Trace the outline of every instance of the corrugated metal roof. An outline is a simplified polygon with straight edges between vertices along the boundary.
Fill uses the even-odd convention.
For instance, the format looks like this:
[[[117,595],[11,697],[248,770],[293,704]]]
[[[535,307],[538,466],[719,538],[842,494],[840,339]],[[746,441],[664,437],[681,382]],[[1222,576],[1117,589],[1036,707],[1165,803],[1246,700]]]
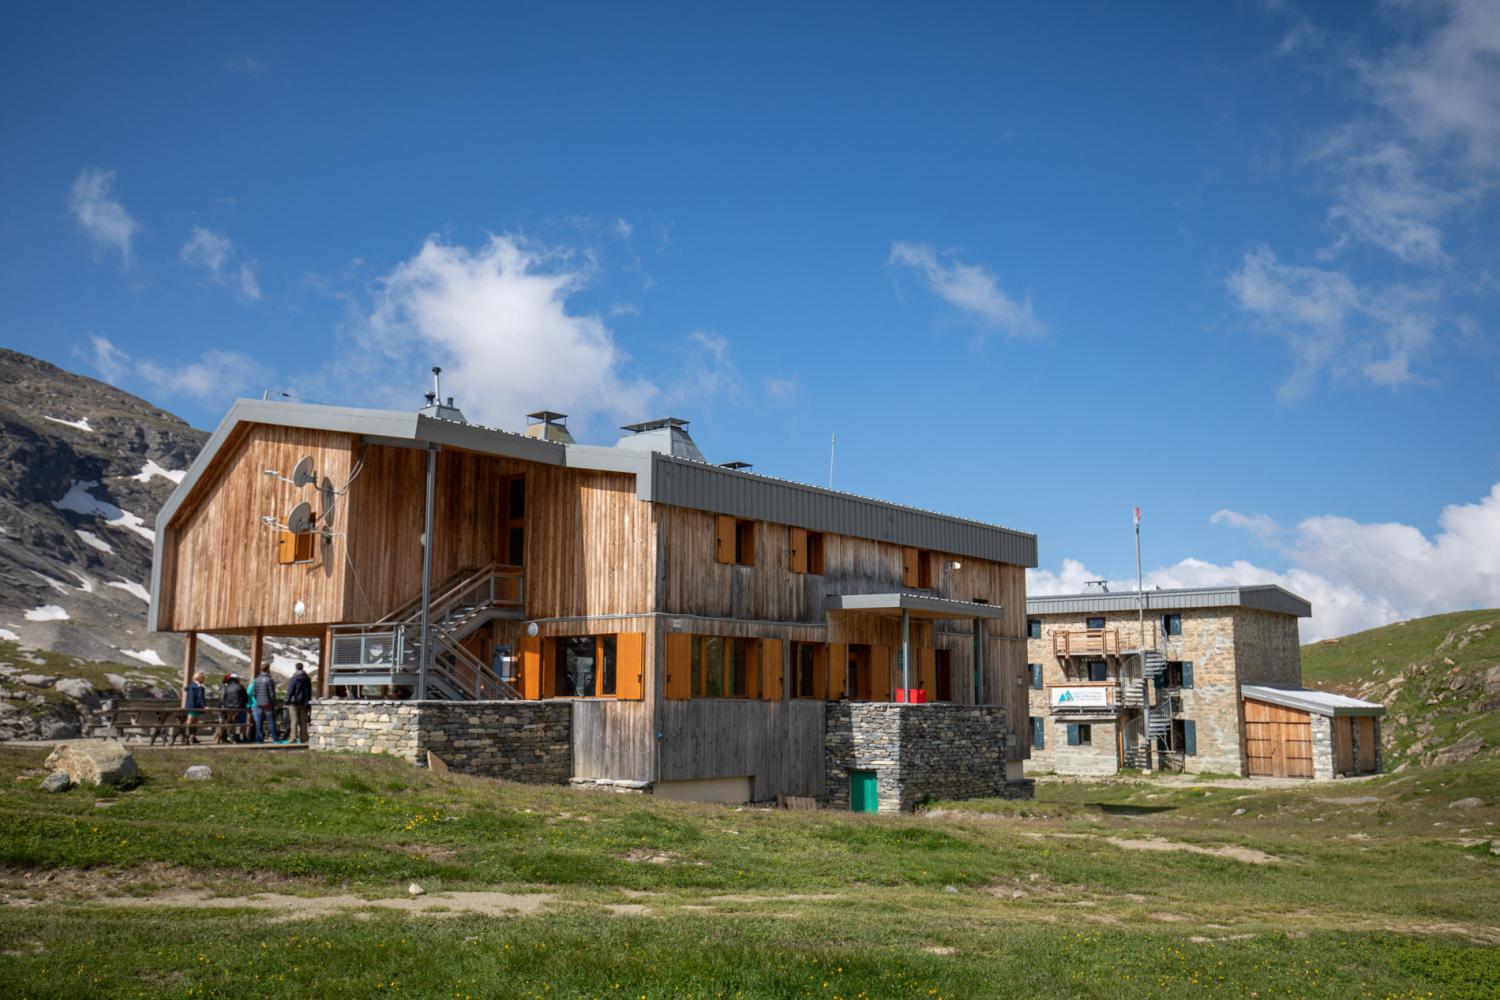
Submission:
[[[1276,585],[1241,586],[1149,590],[1144,592],[1146,610],[1155,612],[1223,607],[1245,607],[1310,618],[1312,612],[1310,602]],[[1103,592],[1027,597],[1027,614],[1081,614],[1120,611],[1135,612],[1141,603],[1135,591]]]
[[[1243,685],[1240,692],[1244,698],[1328,716],[1380,716],[1385,714],[1385,707],[1378,703],[1368,702],[1333,693],[1300,688],[1278,688],[1254,685]]]
[[[1004,617],[1003,606],[907,593],[829,595],[826,601],[827,610],[836,610],[896,613],[905,610],[914,617],[973,618],[999,619]]]

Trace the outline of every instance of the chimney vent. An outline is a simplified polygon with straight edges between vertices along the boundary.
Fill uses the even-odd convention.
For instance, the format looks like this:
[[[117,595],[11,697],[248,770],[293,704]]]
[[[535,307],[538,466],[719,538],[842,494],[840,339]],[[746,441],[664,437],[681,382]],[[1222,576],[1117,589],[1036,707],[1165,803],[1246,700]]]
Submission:
[[[427,405],[418,411],[422,415],[436,419],[441,419],[461,423],[468,423],[462,413],[454,404],[454,397],[449,397],[446,405],[441,405],[440,367],[435,366],[431,369],[433,377],[433,389],[423,395]]]
[[[614,447],[627,450],[654,451],[675,457],[701,462],[707,461],[687,431],[688,421],[680,418],[667,417],[624,426],[622,430],[626,432],[617,442]]]
[[[527,415],[528,425],[525,432],[526,436],[563,444],[573,444],[577,442],[566,426],[567,415],[559,412],[542,410]]]

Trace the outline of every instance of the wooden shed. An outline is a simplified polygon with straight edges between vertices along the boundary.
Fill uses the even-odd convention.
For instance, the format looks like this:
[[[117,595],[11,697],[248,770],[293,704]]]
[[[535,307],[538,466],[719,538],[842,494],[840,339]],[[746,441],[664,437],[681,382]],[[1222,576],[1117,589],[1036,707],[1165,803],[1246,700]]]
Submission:
[[[1381,769],[1379,720],[1385,710],[1382,705],[1327,692],[1296,688],[1279,688],[1249,685],[1242,687],[1246,772],[1252,776],[1289,777],[1329,779],[1336,777],[1378,773]]]

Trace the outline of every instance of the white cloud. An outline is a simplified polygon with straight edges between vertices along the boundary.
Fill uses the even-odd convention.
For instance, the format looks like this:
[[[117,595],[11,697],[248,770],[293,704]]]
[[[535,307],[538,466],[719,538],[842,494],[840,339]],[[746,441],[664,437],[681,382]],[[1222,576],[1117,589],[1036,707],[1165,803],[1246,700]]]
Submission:
[[[90,338],[92,364],[105,380],[116,385],[142,385],[153,392],[168,397],[187,397],[200,400],[220,400],[232,398],[266,381],[266,369],[253,358],[239,352],[216,350],[207,351],[196,361],[175,363],[133,358],[102,336],[95,335]]]
[[[994,275],[982,266],[964,263],[949,255],[940,255],[931,245],[897,242],[893,244],[887,264],[914,270],[931,291],[957,309],[977,320],[985,327],[1001,331],[1010,336],[1035,336],[1046,333],[1046,326],[1036,318],[1029,296],[1017,301],[1000,288]]]
[[[1260,329],[1284,341],[1293,357],[1293,371],[1279,389],[1282,399],[1294,399],[1306,394],[1324,372],[1336,375],[1356,374],[1375,384],[1393,388],[1416,378],[1411,366],[1427,354],[1440,318],[1433,306],[1435,292],[1399,285],[1377,291],[1362,287],[1338,270],[1282,263],[1270,248],[1262,245],[1246,253],[1239,268],[1229,275],[1226,283],[1238,308],[1254,316]]]
[[[1364,523],[1336,515],[1311,516],[1285,532],[1266,514],[1248,516],[1227,510],[1214,513],[1211,522],[1251,532],[1287,557],[1289,568],[1279,572],[1241,560],[1223,566],[1192,558],[1145,574],[1145,586],[1162,588],[1275,583],[1312,601],[1313,617],[1300,628],[1303,642],[1337,636],[1407,618],[1480,607],[1500,607],[1500,486],[1499,482],[1476,503],[1449,505],[1439,514],[1439,531],[1429,539],[1419,528],[1399,523]],[[1076,560],[1064,560],[1059,571],[1028,570],[1028,594],[1078,593],[1086,581],[1101,578]],[[1111,580],[1111,590],[1133,591],[1134,579]]]
[[[71,215],[98,252],[113,251],[119,254],[121,268],[128,269],[134,265],[133,240],[142,228],[140,223],[129,213],[114,193],[115,171],[94,167],[83,169],[73,183],[68,200],[68,208]]]
[[[547,250],[511,236],[494,236],[475,250],[429,238],[416,255],[384,276],[374,306],[360,330],[361,348],[377,353],[384,364],[412,372],[428,360],[444,365],[445,381],[470,419],[497,425],[514,424],[524,412],[543,407],[566,411],[581,423],[604,414],[616,419],[640,419],[661,392],[651,381],[626,375],[628,357],[598,314],[571,309],[570,298],[587,285],[592,273],[567,252]]]
[[[800,378],[796,375],[767,378],[764,385],[765,395],[770,402],[777,403],[787,403],[797,400],[801,395],[801,385]]]
[[[257,278],[258,263],[252,260],[240,263],[237,267],[231,266],[236,250],[233,243],[227,236],[201,226],[194,226],[179,252],[179,260],[186,265],[206,272],[211,280],[231,289],[243,299],[253,301],[262,298]]]

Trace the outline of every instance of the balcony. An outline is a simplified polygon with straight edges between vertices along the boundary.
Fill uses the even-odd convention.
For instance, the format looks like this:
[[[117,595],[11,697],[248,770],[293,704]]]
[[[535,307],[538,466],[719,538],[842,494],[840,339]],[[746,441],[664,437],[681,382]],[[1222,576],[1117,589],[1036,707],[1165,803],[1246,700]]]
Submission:
[[[1053,653],[1058,658],[1073,657],[1083,657],[1100,658],[1122,656],[1119,629],[1090,629],[1075,631],[1061,631],[1053,633]]]
[[[1068,717],[1112,717],[1118,715],[1122,708],[1121,685],[1115,681],[1079,682],[1047,687],[1049,713],[1053,718]]]

